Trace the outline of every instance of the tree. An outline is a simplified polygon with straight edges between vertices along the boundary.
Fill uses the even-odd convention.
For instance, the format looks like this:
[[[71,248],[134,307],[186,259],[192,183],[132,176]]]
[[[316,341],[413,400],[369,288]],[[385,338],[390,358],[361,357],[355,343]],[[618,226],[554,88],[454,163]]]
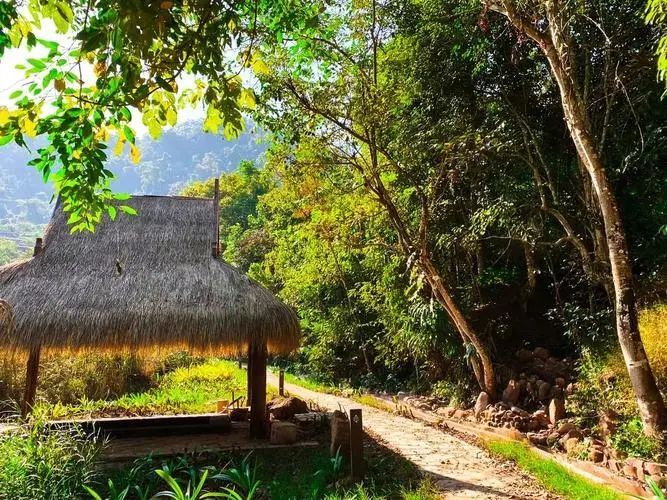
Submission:
[[[229,3],[215,0],[129,2],[109,0],[50,0],[45,2],[0,1],[0,57],[8,48],[46,49],[44,57],[28,57],[21,67],[25,72],[25,82],[11,94],[13,108],[0,107],[0,146],[12,142],[30,149],[32,138],[46,137],[46,146],[39,148],[30,164],[54,182],[73,231],[92,230],[104,213],[113,219],[118,210],[135,213],[130,206],[122,203],[128,196],[113,193],[109,186],[112,174],[104,165],[111,136],[117,137],[113,152],[120,155],[129,144],[130,155],[136,163],[140,159],[131,122],[133,114],[140,114],[152,137],[159,137],[162,128],[176,124],[180,107],[201,105],[206,107],[205,131],[236,137],[244,127],[242,111],[255,108],[254,91],[243,84],[241,73],[246,69],[260,74],[268,69],[258,55],[258,45],[280,43],[287,35],[297,38],[318,24],[319,4],[291,1],[278,3],[268,0],[240,0]],[[42,21],[53,21],[58,33],[67,37],[64,43],[38,38]],[[189,88],[179,89],[180,77],[185,74],[194,75],[195,82]]]
[[[647,433],[658,434],[667,426],[667,412],[648,361],[639,332],[631,262],[624,228],[616,196],[607,174],[595,135],[592,130],[582,83],[585,79],[578,72],[577,33],[572,21],[578,14],[567,3],[558,1],[517,3],[512,0],[484,2],[488,8],[505,16],[516,29],[536,42],[548,62],[552,74],[558,85],[564,117],[581,162],[590,179],[603,222],[614,288],[617,335],[636,396],[641,416]]]
[[[313,141],[309,149],[323,151],[317,164],[345,165],[353,176],[375,199],[383,209],[397,236],[397,243],[404,258],[419,270],[434,296],[457,329],[463,342],[475,355],[470,359],[481,388],[495,396],[495,378],[493,364],[488,349],[460,305],[444,273],[434,259],[434,235],[430,230],[433,210],[446,193],[446,185],[443,181],[446,171],[441,165],[423,167],[412,158],[409,163],[403,163],[409,156],[397,155],[399,148],[415,146],[399,142],[394,131],[401,126],[389,118],[400,97],[384,76],[382,48],[385,39],[381,36],[387,26],[380,17],[381,13],[375,1],[337,6],[339,14],[330,25],[337,29],[331,37],[316,36],[300,41],[315,55],[318,67],[315,71],[289,52],[278,49],[266,56],[275,71],[263,78],[266,102],[280,100],[281,106],[262,109],[257,119],[278,131],[290,141],[303,137]],[[348,34],[348,26],[354,31]]]

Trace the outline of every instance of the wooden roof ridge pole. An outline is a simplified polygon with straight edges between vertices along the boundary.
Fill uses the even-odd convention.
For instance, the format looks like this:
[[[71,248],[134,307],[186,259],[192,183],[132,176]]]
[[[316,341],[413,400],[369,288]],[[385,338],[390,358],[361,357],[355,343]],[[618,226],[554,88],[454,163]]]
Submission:
[[[25,417],[30,413],[35,403],[38,381],[39,365],[42,345],[38,344],[31,347],[27,362],[26,375],[26,380],[24,394],[21,409],[22,416]],[[33,257],[39,255],[43,250],[43,242],[42,238],[36,238],[35,246],[33,253]]]
[[[214,178],[214,211],[215,217],[216,237],[214,247],[215,245],[215,257],[219,257],[221,251],[220,244],[220,222],[219,218],[220,202],[220,196],[219,177]]]

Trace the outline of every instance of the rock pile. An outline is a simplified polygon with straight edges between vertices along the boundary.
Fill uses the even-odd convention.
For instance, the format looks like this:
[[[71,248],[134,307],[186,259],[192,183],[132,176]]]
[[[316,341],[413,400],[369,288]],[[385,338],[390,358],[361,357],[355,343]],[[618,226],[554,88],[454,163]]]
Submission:
[[[515,354],[515,362],[512,372],[517,375],[510,379],[502,394],[502,399],[505,403],[527,409],[536,409],[550,404],[551,400],[564,400],[566,396],[573,393],[575,388],[572,378],[574,371],[574,362],[569,358],[559,359],[551,355],[547,349],[539,347],[533,350],[521,349]]]

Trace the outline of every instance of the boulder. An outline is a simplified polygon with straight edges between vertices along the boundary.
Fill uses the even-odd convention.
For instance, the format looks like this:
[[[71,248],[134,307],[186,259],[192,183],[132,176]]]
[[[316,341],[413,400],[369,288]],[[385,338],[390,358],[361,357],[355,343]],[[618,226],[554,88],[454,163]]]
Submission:
[[[545,348],[541,347],[538,347],[533,350],[533,356],[542,360],[547,360],[550,356],[550,355],[549,351]]]
[[[556,423],[564,418],[566,414],[565,409],[564,400],[557,398],[555,398],[550,401],[548,412],[549,414],[549,419],[552,425],[556,425]]]
[[[290,422],[280,421],[275,421],[271,424],[270,441],[271,444],[279,445],[294,444],[297,440],[298,432],[298,428],[296,424]]]
[[[534,412],[533,412],[532,416],[531,416],[534,421],[538,422],[541,427],[545,427],[549,425],[550,421],[549,422],[549,417],[545,410],[541,409]]]
[[[543,446],[547,445],[547,436],[544,435],[539,433],[529,432],[526,436],[530,443],[534,445],[539,445]]]
[[[538,390],[537,394],[538,400],[543,401],[547,400],[550,396],[552,387],[551,384],[545,381],[538,381]]]
[[[330,451],[331,455],[335,455],[339,449],[342,456],[349,456],[350,450],[350,426],[348,416],[344,413],[338,410],[335,410],[331,419],[331,438]]]
[[[557,432],[553,432],[547,436],[547,445],[550,446],[554,446],[559,440],[561,436]]]
[[[600,450],[594,448],[589,451],[589,460],[595,463],[600,463],[604,462],[605,457],[604,453]]]
[[[646,472],[651,475],[667,475],[667,465],[653,462],[646,462],[644,465]]]
[[[474,414],[477,419],[479,419],[483,411],[485,410],[489,403],[489,395],[485,392],[480,392],[476,401],[474,408]]]
[[[510,405],[515,405],[518,401],[520,394],[520,387],[516,381],[513,379],[509,381],[507,386],[503,392],[502,397],[502,401]]]
[[[267,408],[272,417],[277,420],[288,420],[294,417],[295,414],[304,413],[309,413],[309,408],[306,402],[296,397],[287,397],[285,398],[277,398],[267,403]]]
[[[558,427],[557,431],[559,435],[564,436],[577,427],[571,422],[562,422]]]

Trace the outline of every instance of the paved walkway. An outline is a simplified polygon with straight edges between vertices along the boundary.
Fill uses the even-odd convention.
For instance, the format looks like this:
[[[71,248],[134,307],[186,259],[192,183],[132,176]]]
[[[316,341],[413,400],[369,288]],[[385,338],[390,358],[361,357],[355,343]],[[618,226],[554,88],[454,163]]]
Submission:
[[[366,431],[385,445],[404,456],[432,478],[446,499],[543,499],[554,498],[538,486],[533,479],[519,471],[513,464],[492,459],[485,451],[454,436],[419,422],[354,402],[347,398],[315,392],[292,384],[285,383],[285,390],[289,393],[315,403],[321,407],[333,410],[341,407],[346,410],[353,408],[362,408],[364,424]],[[269,371],[267,383],[278,387],[278,377]]]

